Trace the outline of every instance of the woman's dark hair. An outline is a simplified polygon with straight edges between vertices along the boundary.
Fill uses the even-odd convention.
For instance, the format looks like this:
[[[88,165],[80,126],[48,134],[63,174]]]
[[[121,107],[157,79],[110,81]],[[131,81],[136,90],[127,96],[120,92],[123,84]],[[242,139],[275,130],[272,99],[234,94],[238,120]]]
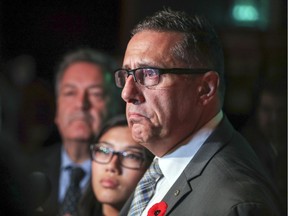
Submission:
[[[97,143],[100,139],[106,132],[112,128],[120,126],[127,126],[128,128],[128,124],[127,119],[125,115],[117,115],[110,119],[105,122],[104,123],[98,135],[93,139],[92,143]],[[145,151],[145,156],[147,160],[148,164],[153,161],[154,156],[150,151],[145,148],[144,147]]]
[[[99,141],[99,140],[102,136],[104,134],[110,129],[114,127],[121,126],[128,126],[128,123],[125,115],[118,115],[114,117],[110,119],[109,119],[105,122],[104,123],[99,132],[99,133],[96,138],[95,136],[94,143]]]

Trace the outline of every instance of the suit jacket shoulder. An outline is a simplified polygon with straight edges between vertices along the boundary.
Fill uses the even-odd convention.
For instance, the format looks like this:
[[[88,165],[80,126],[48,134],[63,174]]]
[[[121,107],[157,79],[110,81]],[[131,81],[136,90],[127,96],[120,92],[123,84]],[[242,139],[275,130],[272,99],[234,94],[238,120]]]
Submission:
[[[54,145],[44,148],[39,155],[35,161],[36,161],[37,165],[37,170],[42,172],[46,174],[48,177],[50,181],[51,185],[51,191],[50,195],[46,201],[43,205],[43,209],[45,210],[46,214],[50,216],[55,215],[58,210],[58,201],[59,179],[60,174],[61,156],[61,144],[54,144]]]
[[[273,185],[264,170],[255,154],[250,146],[240,134],[236,131],[233,128],[226,117],[203,145],[178,179],[163,199],[168,204],[167,215],[191,215],[196,216],[209,215],[213,216],[232,215],[278,215],[279,209],[277,205],[278,198]]]
[[[275,190],[254,152],[244,138],[235,130],[225,116],[224,118],[212,134],[208,138],[187,166],[183,172],[165,196],[163,200],[167,203],[168,207],[165,215],[197,216],[201,216],[205,215],[209,216],[238,215],[279,215],[277,203],[277,194]],[[127,215],[132,199],[131,196],[119,215]]]

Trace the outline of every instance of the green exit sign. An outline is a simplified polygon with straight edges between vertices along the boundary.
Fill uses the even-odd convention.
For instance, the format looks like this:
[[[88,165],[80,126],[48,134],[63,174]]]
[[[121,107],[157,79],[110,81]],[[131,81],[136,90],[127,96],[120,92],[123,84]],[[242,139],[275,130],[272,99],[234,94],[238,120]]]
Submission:
[[[252,5],[235,5],[232,12],[233,17],[236,21],[243,22],[254,22],[258,20],[259,20],[259,13],[257,9],[257,8]]]
[[[265,29],[267,25],[268,15],[268,0],[234,0],[231,10],[231,17],[234,24],[238,26],[254,27],[259,28]]]

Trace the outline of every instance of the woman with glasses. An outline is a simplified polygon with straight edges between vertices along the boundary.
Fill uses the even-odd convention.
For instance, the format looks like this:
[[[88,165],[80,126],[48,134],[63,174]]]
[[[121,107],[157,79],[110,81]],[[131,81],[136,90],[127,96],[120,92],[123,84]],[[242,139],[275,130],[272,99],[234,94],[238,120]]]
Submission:
[[[109,215],[109,216],[118,215],[122,207],[133,191],[141,178],[152,161],[154,156],[146,149],[132,139],[130,130],[127,123],[126,117],[121,115],[109,120],[103,127],[95,142],[90,146],[92,161],[92,177],[91,182],[94,194],[100,205],[93,206],[93,213],[89,212],[90,215],[96,216]]]

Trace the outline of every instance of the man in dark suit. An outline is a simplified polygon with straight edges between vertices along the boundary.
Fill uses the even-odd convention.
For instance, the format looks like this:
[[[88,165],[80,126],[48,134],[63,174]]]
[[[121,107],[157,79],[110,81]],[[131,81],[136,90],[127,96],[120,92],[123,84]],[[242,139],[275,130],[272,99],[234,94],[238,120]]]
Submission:
[[[115,80],[118,87],[123,88],[122,97],[126,103],[126,114],[134,139],[147,148],[156,156],[150,169],[139,183],[135,191],[121,211],[120,215],[175,215],[212,216],[235,215],[279,215],[278,202],[278,195],[259,162],[255,154],[243,137],[235,131],[222,111],[225,90],[222,48],[215,32],[205,18],[197,16],[190,16],[185,13],[165,9],[139,23],[134,29],[124,56],[123,68],[115,71]],[[160,174],[150,183],[146,183],[155,173]],[[151,184],[156,188],[142,189]],[[153,191],[152,197],[147,196],[147,191]]]
[[[60,215],[67,213],[74,215],[75,208],[72,210],[67,210],[66,199],[66,194],[71,181],[71,175],[73,168],[81,168],[79,184],[82,194],[86,187],[90,178],[91,162],[89,150],[89,145],[91,140],[98,132],[102,123],[106,117],[118,112],[121,108],[121,104],[115,106],[111,103],[118,103],[110,97],[117,92],[112,92],[111,71],[115,64],[111,58],[104,54],[92,49],[79,49],[71,52],[64,56],[63,60],[60,64],[56,76],[56,83],[57,109],[55,120],[61,136],[62,144],[53,145],[44,150],[40,157],[40,169],[47,174],[51,182],[52,188],[51,194],[47,201],[43,206],[48,215],[56,215],[60,209]],[[111,111],[108,107],[112,107]],[[76,206],[74,203],[72,208]]]

